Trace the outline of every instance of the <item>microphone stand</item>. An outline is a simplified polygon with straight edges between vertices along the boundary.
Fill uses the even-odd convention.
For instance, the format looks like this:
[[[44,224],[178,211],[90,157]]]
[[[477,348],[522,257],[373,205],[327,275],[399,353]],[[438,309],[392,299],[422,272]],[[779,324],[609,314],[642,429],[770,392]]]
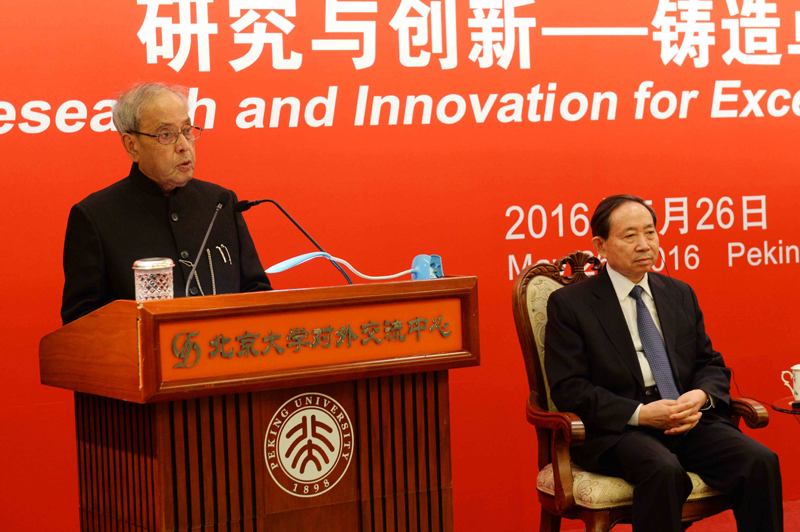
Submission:
[[[261,199],[252,201],[242,200],[236,203],[235,208],[236,212],[242,212],[250,209],[252,207],[267,202],[271,203],[277,207],[311,242],[318,250],[324,253],[327,253],[299,224],[279,203],[271,199]],[[351,280],[347,274],[336,261],[329,259],[334,266],[345,278],[348,284],[352,284]]]

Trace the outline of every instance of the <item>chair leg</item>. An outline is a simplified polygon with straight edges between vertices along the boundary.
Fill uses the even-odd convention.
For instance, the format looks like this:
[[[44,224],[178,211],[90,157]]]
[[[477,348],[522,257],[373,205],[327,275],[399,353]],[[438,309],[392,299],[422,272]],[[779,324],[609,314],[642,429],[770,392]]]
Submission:
[[[549,512],[544,508],[541,508],[540,529],[539,527],[540,532],[560,532],[561,517],[554,515]]]
[[[610,515],[606,512],[601,512],[599,513],[593,514],[585,521],[586,527],[586,532],[608,532],[611,530]]]

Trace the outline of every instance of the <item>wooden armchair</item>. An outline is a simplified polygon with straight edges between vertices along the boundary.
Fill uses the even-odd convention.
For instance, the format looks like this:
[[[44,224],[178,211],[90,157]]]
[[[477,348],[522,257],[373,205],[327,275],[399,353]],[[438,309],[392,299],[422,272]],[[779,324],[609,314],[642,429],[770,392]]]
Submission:
[[[557,261],[557,265],[537,264],[522,271],[515,282],[513,292],[513,313],[528,376],[530,391],[526,411],[528,421],[536,427],[538,439],[538,462],[537,489],[539,501],[542,507],[540,531],[559,531],[562,517],[582,520],[590,532],[610,530],[616,523],[630,523],[633,487],[622,479],[586,472],[570,460],[570,447],[582,444],[585,436],[583,423],[575,414],[558,411],[551,401],[547,377],[544,371],[544,338],[547,319],[546,307],[549,294],[563,286],[587,279],[586,271],[600,271],[600,261],[590,255],[577,251]],[[689,473],[694,485],[693,491],[683,508],[683,521],[687,527],[693,522],[731,508],[730,502],[724,495],[705,484],[696,474]],[[730,411],[732,419],[736,424],[742,417],[749,428],[760,428],[768,425],[768,413],[762,405],[749,399],[732,399]]]

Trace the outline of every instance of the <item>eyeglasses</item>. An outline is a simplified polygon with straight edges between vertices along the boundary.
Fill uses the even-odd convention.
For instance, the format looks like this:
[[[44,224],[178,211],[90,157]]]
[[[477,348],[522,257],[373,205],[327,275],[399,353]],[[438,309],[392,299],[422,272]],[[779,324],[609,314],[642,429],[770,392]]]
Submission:
[[[180,131],[170,130],[166,130],[154,135],[137,131],[129,131],[132,133],[158,139],[159,143],[166,145],[176,144],[181,133],[188,141],[193,142],[199,138],[204,128],[197,126],[188,126]]]

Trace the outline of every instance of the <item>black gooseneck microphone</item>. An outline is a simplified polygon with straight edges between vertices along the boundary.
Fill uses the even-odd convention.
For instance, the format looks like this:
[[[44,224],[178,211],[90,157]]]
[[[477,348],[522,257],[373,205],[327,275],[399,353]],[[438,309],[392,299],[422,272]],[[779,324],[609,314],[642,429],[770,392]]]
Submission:
[[[318,250],[324,253],[327,253],[300,225],[282,206],[272,199],[262,199],[250,201],[246,200],[241,200],[236,203],[234,207],[235,212],[243,212],[250,209],[252,207],[267,202],[273,204],[305,235]],[[348,284],[352,284],[351,280],[344,270],[334,261],[329,259],[334,266],[345,278]]]
[[[217,199],[217,203],[214,214],[210,223],[197,255],[187,279],[185,287],[185,297],[189,297],[189,288],[193,276],[197,268],[211,230],[214,224],[219,211],[226,205],[231,194],[227,191],[222,191]]]

